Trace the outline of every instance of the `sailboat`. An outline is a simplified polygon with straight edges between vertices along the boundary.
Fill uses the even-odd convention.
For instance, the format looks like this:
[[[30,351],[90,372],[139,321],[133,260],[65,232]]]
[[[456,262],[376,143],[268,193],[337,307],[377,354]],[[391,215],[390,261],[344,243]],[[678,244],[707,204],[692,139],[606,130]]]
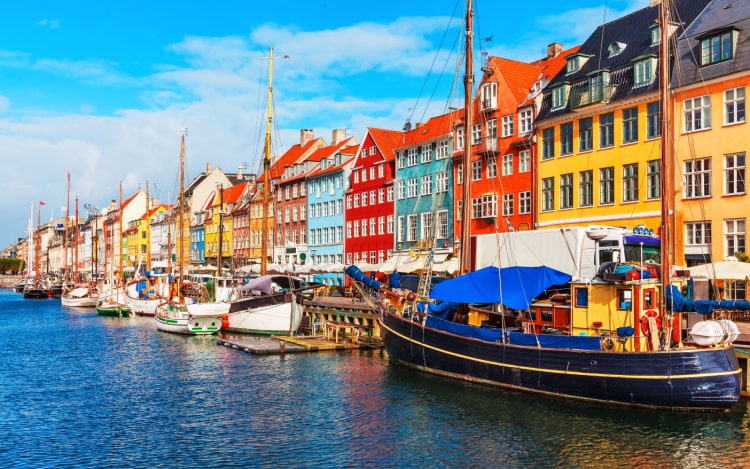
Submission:
[[[98,292],[93,282],[86,285],[81,285],[76,283],[79,277],[78,264],[78,258],[79,236],[80,233],[78,221],[78,197],[76,197],[76,207],[75,224],[73,236],[74,241],[73,266],[72,278],[67,284],[61,296],[61,305],[71,307],[97,307]]]
[[[41,237],[40,220],[41,206],[45,204],[40,200],[38,210],[37,230],[31,232],[31,226],[30,224],[29,240],[31,241],[33,233],[33,245],[34,273],[31,282],[27,282],[23,290],[23,294],[24,298],[33,299],[52,298],[51,293],[47,287],[45,280],[41,276],[39,254],[41,250]]]
[[[310,288],[302,282],[282,275],[269,275],[267,271],[267,240],[271,177],[272,89],[273,48],[270,48],[267,123],[265,138],[263,166],[264,170],[262,210],[262,231],[260,276],[239,288],[240,298],[231,302],[224,331],[252,334],[263,334],[292,335],[298,331],[303,316],[302,305],[303,296],[301,292]]]
[[[708,340],[707,327],[694,327],[686,340],[682,340],[680,311],[701,311],[701,306],[689,306],[673,283],[667,247],[671,241],[668,217],[670,187],[668,143],[668,117],[662,118],[662,192],[663,196],[661,265],[648,265],[634,273],[620,273],[603,268],[595,280],[573,281],[570,275],[544,266],[488,267],[471,272],[467,247],[461,253],[461,276],[435,286],[427,297],[411,292],[389,289],[350,266],[347,271],[372,305],[379,308],[385,347],[391,362],[433,374],[558,397],[614,405],[676,410],[726,411],[736,404],[740,395],[740,371],[731,341],[738,335],[730,322],[715,325],[724,332]],[[662,112],[667,113],[668,28],[663,26],[661,46]],[[472,0],[467,2],[467,84],[471,83]],[[537,328],[544,317],[563,316],[566,331],[545,327]],[[660,3],[659,24],[670,25],[667,1]],[[467,89],[465,131],[470,136],[470,93]],[[569,286],[570,295],[549,295],[550,288]],[[463,223],[462,246],[470,246],[468,222]],[[464,171],[464,200],[469,200],[469,171]],[[471,146],[464,153],[464,169],[470,166]],[[470,220],[470,204],[464,203],[463,221]],[[591,229],[592,240],[603,234]]]
[[[200,308],[189,309],[189,305],[205,299],[201,291],[190,291],[191,286],[185,282],[184,259],[184,233],[186,203],[184,195],[185,161],[185,140],[186,130],[183,130],[181,140],[179,174],[179,201],[177,207],[176,233],[177,249],[177,263],[178,267],[176,278],[172,278],[169,294],[156,309],[154,316],[156,328],[161,331],[189,335],[207,335],[217,333],[222,327],[222,315],[210,308],[206,309]]]

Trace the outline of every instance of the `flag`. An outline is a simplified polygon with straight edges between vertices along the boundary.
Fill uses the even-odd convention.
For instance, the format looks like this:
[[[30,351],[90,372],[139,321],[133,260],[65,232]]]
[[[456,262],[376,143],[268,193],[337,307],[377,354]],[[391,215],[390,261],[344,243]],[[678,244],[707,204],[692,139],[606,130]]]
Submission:
[[[39,204],[40,206],[44,206],[45,204],[44,202],[40,200]]]

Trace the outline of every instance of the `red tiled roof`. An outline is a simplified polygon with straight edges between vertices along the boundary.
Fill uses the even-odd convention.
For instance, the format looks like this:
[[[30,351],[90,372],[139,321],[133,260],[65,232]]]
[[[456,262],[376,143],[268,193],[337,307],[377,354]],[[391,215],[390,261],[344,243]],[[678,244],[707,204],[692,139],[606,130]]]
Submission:
[[[368,128],[368,132],[375,144],[386,161],[395,161],[395,149],[403,143],[403,132],[391,130],[375,128]]]
[[[234,203],[240,198],[244,191],[247,185],[247,182],[243,182],[243,183],[235,185],[231,187],[222,190],[223,196],[223,202],[227,204]]]

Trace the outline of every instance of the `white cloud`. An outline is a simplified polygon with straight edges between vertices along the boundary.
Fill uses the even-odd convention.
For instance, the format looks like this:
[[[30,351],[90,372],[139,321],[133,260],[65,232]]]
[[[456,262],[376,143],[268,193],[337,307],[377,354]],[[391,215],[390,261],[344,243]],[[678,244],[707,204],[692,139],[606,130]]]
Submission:
[[[4,96],[0,95],[0,114],[8,111],[10,107],[10,102],[8,98]]]

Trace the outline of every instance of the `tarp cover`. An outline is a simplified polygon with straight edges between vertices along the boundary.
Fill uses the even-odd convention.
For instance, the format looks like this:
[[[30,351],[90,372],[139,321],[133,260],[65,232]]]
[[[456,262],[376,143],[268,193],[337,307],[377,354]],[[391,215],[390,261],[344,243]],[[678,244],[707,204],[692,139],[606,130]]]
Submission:
[[[254,290],[269,295],[275,293],[274,286],[275,286],[279,289],[284,289],[289,290],[296,289],[306,286],[305,282],[297,278],[281,275],[265,275],[259,277],[253,278],[239,288],[243,291]]]
[[[671,285],[667,292],[667,304],[672,305],[673,312],[693,312],[705,315],[712,313],[715,310],[750,310],[750,302],[738,300],[692,300],[685,298],[677,286]]]
[[[363,283],[373,290],[379,290],[381,286],[379,282],[372,278],[366,275],[355,265],[350,265],[345,269],[345,273],[350,277],[358,281]]]
[[[430,294],[431,298],[443,301],[478,304],[499,303],[513,309],[522,310],[528,309],[533,299],[549,288],[555,285],[563,285],[571,280],[571,276],[562,272],[545,266],[527,267],[516,266],[499,269],[495,266],[490,266],[443,282],[435,286]]]

